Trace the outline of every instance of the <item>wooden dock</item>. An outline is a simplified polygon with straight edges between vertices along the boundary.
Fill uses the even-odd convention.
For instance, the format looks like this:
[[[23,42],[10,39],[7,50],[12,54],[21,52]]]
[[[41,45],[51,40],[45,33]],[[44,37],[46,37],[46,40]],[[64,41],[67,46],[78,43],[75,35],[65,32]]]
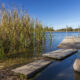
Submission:
[[[25,65],[21,67],[19,67],[15,69],[12,70],[13,72],[25,75],[28,79],[29,78],[33,76],[40,71],[42,70],[40,69],[42,69],[49,65],[52,61],[48,59],[49,60],[45,59],[41,59],[43,60],[38,60],[31,63]]]
[[[42,55],[45,57],[47,57],[52,58],[57,60],[61,60],[71,55],[72,55],[72,54],[77,52],[77,49],[61,49],[48,53]]]
[[[34,61],[31,63],[25,65],[21,67],[19,67],[15,69],[12,70],[13,72],[25,75],[28,79],[29,78],[33,76],[47,66],[53,61],[49,59],[44,59],[46,58],[40,60]],[[43,54],[43,57],[45,57],[49,58],[47,57],[60,60],[65,58],[66,57],[70,55],[72,55],[72,54],[77,52],[77,49],[60,49],[46,54]]]
[[[71,49],[69,48],[73,49],[71,48],[75,49],[73,48],[80,49],[80,37],[76,36],[67,36],[58,46],[58,48],[62,48]]]

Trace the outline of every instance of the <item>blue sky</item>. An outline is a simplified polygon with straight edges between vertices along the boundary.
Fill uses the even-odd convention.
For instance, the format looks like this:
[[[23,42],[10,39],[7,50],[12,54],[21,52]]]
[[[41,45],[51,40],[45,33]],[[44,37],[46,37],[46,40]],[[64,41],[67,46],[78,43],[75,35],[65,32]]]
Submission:
[[[80,0],[0,0],[0,3],[3,3],[4,4],[6,8],[10,8],[15,5],[16,7],[26,9],[28,13],[31,17],[36,18],[41,22],[42,22],[43,25],[53,26],[53,28],[57,29],[61,28],[65,28],[67,26],[65,25],[72,26],[74,28],[78,27],[79,24],[80,26]]]

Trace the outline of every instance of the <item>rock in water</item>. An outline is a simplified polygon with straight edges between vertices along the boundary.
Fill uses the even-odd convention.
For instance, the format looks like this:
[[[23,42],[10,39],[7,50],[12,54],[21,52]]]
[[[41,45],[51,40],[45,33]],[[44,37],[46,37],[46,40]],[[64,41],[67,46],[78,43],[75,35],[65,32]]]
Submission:
[[[78,72],[80,72],[80,59],[76,59],[73,65],[74,70]]]

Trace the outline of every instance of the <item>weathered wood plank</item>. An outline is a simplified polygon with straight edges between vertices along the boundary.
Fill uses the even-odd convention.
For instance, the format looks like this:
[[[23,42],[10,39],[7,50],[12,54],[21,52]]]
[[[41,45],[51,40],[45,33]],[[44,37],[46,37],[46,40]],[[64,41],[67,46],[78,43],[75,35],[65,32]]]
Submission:
[[[23,74],[28,78],[32,77],[33,76],[42,69],[47,66],[51,63],[51,60],[47,59],[49,60],[45,59],[41,59],[43,60],[38,60],[31,63],[25,65],[21,67],[19,67],[15,69],[11,70],[16,73]]]
[[[72,55],[72,54],[77,52],[77,49],[61,49],[48,53],[42,55],[45,57],[47,57],[60,60],[65,58],[66,57],[70,56],[68,55]]]
[[[72,49],[77,48],[75,49],[80,49],[80,37],[71,36],[67,36],[58,46],[58,48],[65,48],[69,49],[72,48],[70,49],[74,48]]]

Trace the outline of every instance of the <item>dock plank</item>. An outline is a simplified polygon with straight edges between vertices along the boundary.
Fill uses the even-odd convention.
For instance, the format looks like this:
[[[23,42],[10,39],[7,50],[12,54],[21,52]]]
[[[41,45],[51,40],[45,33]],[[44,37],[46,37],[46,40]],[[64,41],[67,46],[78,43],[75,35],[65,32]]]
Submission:
[[[72,54],[77,52],[77,49],[58,49],[60,50],[53,51],[49,53],[43,54],[43,57],[47,57],[55,59],[61,60],[69,56],[69,55],[73,55]]]
[[[68,49],[72,48],[70,49],[74,48],[72,49],[76,48],[74,49],[80,49],[80,37],[76,36],[69,36],[65,37],[63,41],[58,45],[58,48],[63,48]]]
[[[49,60],[43,59],[42,60],[38,60],[31,63],[25,65],[12,70],[13,72],[25,75],[28,79],[29,78],[33,76],[42,69],[50,64],[52,61],[48,59]]]
[[[53,60],[48,59],[44,59],[46,58],[40,60],[34,61],[33,62],[20,67],[13,69],[12,71],[16,73],[23,74],[28,78],[32,77],[33,76],[40,71],[42,70],[40,69],[42,69],[49,65],[52,61]],[[63,59],[68,56],[72,54],[77,52],[77,49],[58,49],[60,50],[53,51],[49,53],[45,54],[43,54],[43,57],[47,57],[60,60]]]

